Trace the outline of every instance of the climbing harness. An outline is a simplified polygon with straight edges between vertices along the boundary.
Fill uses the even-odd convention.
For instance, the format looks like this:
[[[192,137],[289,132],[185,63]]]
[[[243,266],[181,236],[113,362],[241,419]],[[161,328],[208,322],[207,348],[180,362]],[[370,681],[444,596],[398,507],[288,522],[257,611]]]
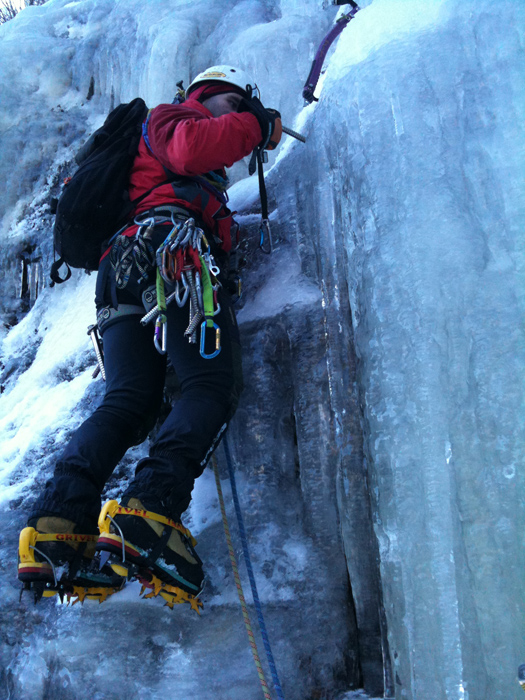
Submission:
[[[138,217],[133,221],[138,227],[135,236],[126,236],[116,232],[110,254],[110,260],[115,272],[117,288],[122,289],[127,285],[133,268],[137,270],[139,284],[147,281],[151,272],[156,268],[155,286],[146,290],[152,299],[156,298],[157,303],[143,316],[143,307],[133,305],[119,304],[118,310],[106,306],[97,312],[97,324],[89,327],[88,332],[92,341],[98,364],[94,377],[100,373],[105,380],[103,348],[99,330],[115,317],[130,313],[142,315],[141,324],[146,325],[155,319],[154,344],[159,354],[165,354],[167,349],[167,306],[174,300],[180,309],[189,301],[189,324],[184,335],[190,343],[197,344],[198,331],[200,326],[200,354],[205,359],[214,359],[221,352],[221,330],[215,319],[221,308],[218,302],[219,278],[221,271],[211,251],[210,245],[202,229],[197,226],[194,218],[187,218],[187,212],[179,208],[166,206],[162,210],[162,217],[155,214]],[[165,240],[155,252],[151,240],[156,225],[172,223]],[[166,297],[166,285],[174,290]],[[209,340],[210,333],[215,335]]]
[[[167,305],[174,300],[181,309],[189,301],[189,325],[183,334],[191,344],[197,344],[197,330],[200,325],[200,354],[205,359],[213,359],[221,352],[220,329],[214,318],[220,311],[220,305],[217,300],[220,283],[218,279],[220,270],[211,252],[210,245],[202,229],[196,226],[195,219],[190,218],[182,222],[176,221],[172,213],[172,227],[165,239],[156,252],[156,283],[157,305],[140,320],[144,326],[155,318],[154,344],[159,353],[164,354],[166,350],[167,318],[166,313]],[[215,331],[213,352],[206,352],[206,340],[207,332]],[[176,288],[166,298],[165,285]]]
[[[341,15],[336,22],[334,26],[323,39],[313,61],[311,69],[303,89],[303,97],[308,104],[319,100],[314,95],[326,55],[331,45],[353,18],[360,9],[356,2],[349,0],[348,2],[342,3],[337,2],[333,4],[350,4],[352,8],[349,13]]]
[[[275,692],[279,700],[284,700],[284,695],[280,683],[266,628],[250,556],[245,528],[238,495],[232,459],[226,434],[223,440],[224,449],[240,536],[254,604],[256,610],[259,627],[272,677]],[[215,457],[213,463],[224,527],[228,544],[229,552],[244,619],[250,641],[252,651],[265,698],[270,698],[268,688],[260,662],[239,577],[238,569],[233,551],[219,477]]]

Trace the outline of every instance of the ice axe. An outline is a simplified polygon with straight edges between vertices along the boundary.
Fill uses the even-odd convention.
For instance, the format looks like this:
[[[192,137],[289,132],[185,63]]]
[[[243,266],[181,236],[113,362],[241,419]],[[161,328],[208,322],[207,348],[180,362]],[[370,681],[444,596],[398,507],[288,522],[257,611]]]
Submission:
[[[297,132],[289,128],[282,125],[282,130],[283,132],[304,143],[306,142],[306,138]]]
[[[333,0],[332,4],[338,6],[347,4],[351,5],[351,9],[349,13],[341,15],[333,27],[324,38],[321,43],[312,64],[311,69],[303,89],[303,97],[308,104],[319,100],[314,95],[326,55],[331,45],[353,18],[360,9],[356,2],[353,1],[345,2],[337,0]]]

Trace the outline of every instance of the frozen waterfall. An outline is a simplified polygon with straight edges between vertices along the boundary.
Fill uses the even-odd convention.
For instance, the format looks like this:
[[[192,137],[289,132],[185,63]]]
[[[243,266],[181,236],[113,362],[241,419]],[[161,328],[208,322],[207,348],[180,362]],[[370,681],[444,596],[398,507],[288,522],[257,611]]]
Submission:
[[[525,3],[514,0],[367,0],[328,54],[317,103],[304,108],[301,93],[315,50],[342,9],[321,0],[53,0],[27,9],[0,28],[0,243],[2,256],[0,354],[1,614],[0,697],[12,700],[118,700],[142,697],[154,700],[256,700],[262,696],[243,624],[223,533],[213,474],[208,470],[198,482],[184,523],[197,538],[209,581],[200,618],[187,609],[169,610],[156,600],[139,600],[139,584],[131,584],[102,605],[18,602],[16,543],[32,500],[50,474],[65,439],[99,402],[104,382],[91,379],[96,362],[85,330],[94,320],[94,278],[78,270],[66,285],[49,288],[46,277],[53,254],[49,202],[73,167],[72,156],[113,106],[141,95],[150,106],[172,100],[177,83],[216,63],[237,64],[255,76],[265,105],[281,110],[284,123],[308,137],[305,145],[287,137],[266,166],[275,252],[269,258],[258,251],[259,189],[242,162],[232,169],[231,209],[236,209],[248,245],[243,297],[237,308],[244,349],[245,391],[230,430],[243,510],[269,634],[287,700],[391,697],[400,700],[520,700],[517,666],[525,661],[524,548],[524,303]],[[117,498],[147,444],[128,452],[107,488],[106,496]],[[236,547],[241,553],[222,451],[217,451]]]

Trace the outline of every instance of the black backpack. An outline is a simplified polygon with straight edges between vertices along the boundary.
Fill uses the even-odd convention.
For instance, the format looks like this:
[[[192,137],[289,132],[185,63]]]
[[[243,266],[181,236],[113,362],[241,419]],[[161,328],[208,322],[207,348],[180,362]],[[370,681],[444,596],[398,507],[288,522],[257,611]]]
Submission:
[[[104,241],[108,241],[126,222],[135,205],[142,199],[131,202],[128,195],[129,173],[138,149],[143,123],[148,111],[146,104],[140,97],[127,104],[121,104],[110,113],[103,124],[90,138],[74,158],[80,166],[63,189],[57,203],[55,223],[53,233],[55,250],[60,257],[52,265],[50,275],[52,280],[57,283],[65,282],[71,275],[70,267],[97,271]],[[68,266],[67,277],[61,278],[57,272],[64,263]]]

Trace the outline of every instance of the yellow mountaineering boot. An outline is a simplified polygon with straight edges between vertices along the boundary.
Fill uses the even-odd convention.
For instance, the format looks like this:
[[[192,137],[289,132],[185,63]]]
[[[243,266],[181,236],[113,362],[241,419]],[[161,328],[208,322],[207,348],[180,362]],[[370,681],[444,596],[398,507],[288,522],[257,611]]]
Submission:
[[[100,534],[96,548],[101,554],[101,562],[108,561],[114,572],[120,575],[138,579],[143,585],[143,592],[148,589],[147,598],[159,595],[165,599],[168,606],[173,608],[174,604],[188,602],[197,613],[202,604],[198,597],[202,589],[204,576],[201,561],[194,549],[196,542],[189,531],[179,523],[159,514],[146,510],[137,498],[129,498],[125,504],[119,504],[115,501],[109,501],[103,507],[99,520]]]
[[[121,588],[126,580],[116,575],[109,566],[99,570],[98,562],[93,561],[98,535],[75,533],[75,522],[59,517],[41,517],[33,523],[34,527],[29,526],[20,531],[18,577],[23,584],[22,590],[33,591],[36,603],[42,597],[51,597],[57,594],[73,603],[86,598],[102,601]]]

